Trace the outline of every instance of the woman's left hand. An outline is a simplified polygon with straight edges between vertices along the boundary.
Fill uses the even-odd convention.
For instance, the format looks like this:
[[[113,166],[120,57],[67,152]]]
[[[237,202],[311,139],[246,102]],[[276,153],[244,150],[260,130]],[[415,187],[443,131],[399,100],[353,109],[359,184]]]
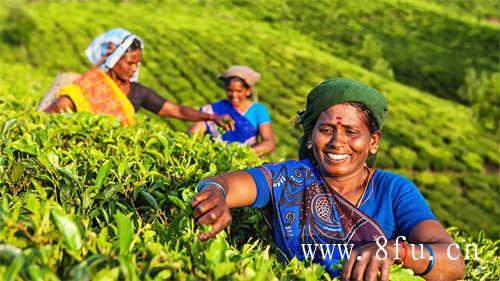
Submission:
[[[369,243],[359,247],[354,248],[348,260],[344,265],[341,280],[364,280],[373,281],[378,280],[385,281],[389,281],[389,273],[391,266],[395,261],[395,244],[388,243],[384,248],[380,247],[375,243]]]

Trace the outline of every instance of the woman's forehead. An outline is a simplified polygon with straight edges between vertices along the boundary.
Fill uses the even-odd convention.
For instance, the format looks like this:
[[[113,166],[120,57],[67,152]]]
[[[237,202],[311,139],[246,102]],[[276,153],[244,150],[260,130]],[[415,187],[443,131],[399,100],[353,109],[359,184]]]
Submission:
[[[242,82],[235,79],[231,79],[227,85],[227,87],[236,88],[244,88],[244,84]]]
[[[135,62],[135,61],[139,62],[141,59],[142,51],[139,49],[129,52],[126,52],[123,57],[124,58],[128,61],[131,62]]]
[[[329,107],[322,112],[319,117],[317,122],[326,123],[336,123],[341,122],[346,124],[348,123],[352,125],[356,125],[359,123],[366,123],[365,117],[361,110],[348,103],[340,103],[342,104],[337,104]]]

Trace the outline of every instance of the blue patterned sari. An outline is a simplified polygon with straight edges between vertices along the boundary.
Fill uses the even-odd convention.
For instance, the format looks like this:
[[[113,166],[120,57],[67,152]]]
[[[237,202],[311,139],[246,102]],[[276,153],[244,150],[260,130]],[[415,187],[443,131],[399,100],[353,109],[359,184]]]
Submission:
[[[374,241],[379,237],[385,235],[381,226],[372,218],[353,205],[332,189],[328,187],[315,167],[307,160],[301,161],[292,161],[270,164],[265,164],[256,168],[265,176],[268,186],[272,186],[270,210],[272,214],[270,219],[275,240],[278,246],[288,259],[296,257],[300,260],[312,260],[323,265],[332,276],[340,274],[337,266],[341,260],[349,258],[345,251],[351,247]],[[369,177],[364,185],[373,184]]]
[[[208,132],[213,140],[219,140],[226,141],[230,143],[234,142],[238,142],[250,145],[254,145],[257,141],[258,129],[253,126],[248,119],[235,110],[229,101],[225,100],[222,100],[215,103],[209,105],[203,106],[200,110],[203,112],[210,113],[210,114],[214,113],[221,116],[225,115],[229,115],[233,119],[235,123],[235,131],[228,131],[224,133],[220,136],[217,129],[217,125],[212,121],[204,121]]]

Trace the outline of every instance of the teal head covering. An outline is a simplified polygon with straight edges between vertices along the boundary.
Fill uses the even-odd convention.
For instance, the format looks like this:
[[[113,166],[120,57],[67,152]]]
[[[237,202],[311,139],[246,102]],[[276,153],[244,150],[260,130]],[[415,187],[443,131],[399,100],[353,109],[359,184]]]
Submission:
[[[357,102],[362,104],[368,108],[374,117],[377,123],[379,129],[383,129],[384,119],[387,112],[387,102],[383,95],[376,90],[358,81],[342,78],[333,78],[325,81],[318,85],[308,94],[307,99],[306,109],[301,115],[300,121],[303,126],[304,134],[301,139],[299,150],[299,159],[303,159],[307,158],[314,160],[312,150],[306,148],[306,144],[307,138],[306,134],[311,132],[319,115],[325,110],[333,105],[348,102]],[[370,155],[367,161],[368,166],[373,166],[375,161],[375,155]]]

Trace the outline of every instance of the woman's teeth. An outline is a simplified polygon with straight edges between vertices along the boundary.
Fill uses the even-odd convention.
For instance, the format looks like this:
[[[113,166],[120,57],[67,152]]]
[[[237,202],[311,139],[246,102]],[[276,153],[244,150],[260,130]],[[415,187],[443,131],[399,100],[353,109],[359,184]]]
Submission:
[[[349,157],[349,154],[339,154],[327,153],[328,158],[331,160],[338,161],[343,160]]]

